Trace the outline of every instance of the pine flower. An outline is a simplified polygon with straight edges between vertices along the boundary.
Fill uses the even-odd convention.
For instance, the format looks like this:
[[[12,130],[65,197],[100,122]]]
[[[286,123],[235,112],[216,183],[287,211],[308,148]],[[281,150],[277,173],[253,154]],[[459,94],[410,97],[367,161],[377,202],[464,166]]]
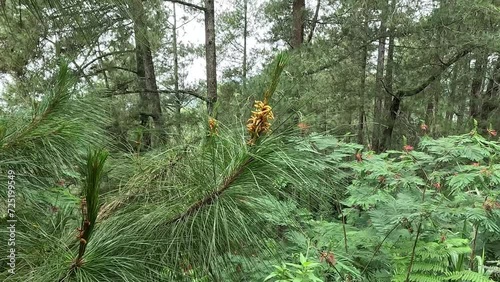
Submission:
[[[363,160],[362,153],[359,152],[355,155],[357,162],[362,162]]]
[[[329,251],[330,252],[321,252],[320,257],[320,262],[326,261],[329,265],[333,267],[335,266],[337,261],[336,260],[335,256],[333,252]]]
[[[498,136],[497,135],[497,131],[493,129],[487,129],[488,134],[492,137]]]
[[[275,119],[272,111],[272,107],[265,102],[259,101],[255,101],[254,108],[255,106],[255,111],[252,111],[252,114],[247,124],[247,129],[250,135],[250,139],[248,142],[249,145],[253,145],[256,141],[262,134],[270,131],[271,122],[270,124],[269,120]]]
[[[310,126],[307,124],[303,122],[301,122],[297,124],[298,127],[303,134],[307,133],[308,129],[309,131]]]
[[[210,135],[217,135],[218,133],[218,124],[217,120],[211,117],[209,117],[208,122],[210,133]]]
[[[404,147],[403,145],[403,150],[407,152],[411,151],[415,148],[413,146],[409,145],[405,145]]]

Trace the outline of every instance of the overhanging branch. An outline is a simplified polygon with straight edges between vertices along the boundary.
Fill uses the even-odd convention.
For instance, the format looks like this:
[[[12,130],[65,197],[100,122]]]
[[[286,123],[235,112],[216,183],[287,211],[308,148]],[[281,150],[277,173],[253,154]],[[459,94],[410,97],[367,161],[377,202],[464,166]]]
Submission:
[[[193,90],[185,89],[184,90],[180,90],[176,91],[179,93],[189,95],[199,99],[205,102],[209,101],[208,100],[208,99],[197,92]],[[109,97],[123,95],[140,93],[140,90],[128,90],[130,91],[124,91],[118,92],[108,91],[105,95],[101,96],[105,98]],[[156,91],[154,90],[147,89],[144,91],[150,93],[171,94],[176,93],[176,92],[175,90],[168,89],[164,89]]]
[[[177,0],[166,0],[164,1],[180,4],[189,7],[205,12],[207,10],[204,7],[194,4],[183,1]]]
[[[88,67],[95,62],[105,57],[114,55],[128,53],[132,53],[136,51],[134,50],[122,50],[120,51],[114,51],[109,53],[103,54],[99,56],[96,57],[89,62],[82,66],[81,67],[82,70],[86,69]]]
[[[440,77],[443,72],[449,67],[455,63],[461,58],[465,56],[472,51],[470,47],[459,52],[452,57],[446,62],[442,62],[437,71],[431,75],[423,82],[419,85],[412,89],[402,90],[397,91],[393,96],[402,97],[407,97],[416,95],[423,91],[428,86],[433,82]]]
[[[109,66],[104,68],[96,70],[92,73],[84,75],[84,77],[94,76],[109,70],[114,69],[126,71],[132,73],[136,74],[138,73],[134,70],[123,67],[115,66]]]

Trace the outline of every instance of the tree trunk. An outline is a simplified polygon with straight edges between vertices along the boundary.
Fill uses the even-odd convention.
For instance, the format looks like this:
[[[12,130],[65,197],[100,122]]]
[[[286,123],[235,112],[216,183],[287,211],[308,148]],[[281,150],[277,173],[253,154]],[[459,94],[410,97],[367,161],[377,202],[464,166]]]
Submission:
[[[366,116],[365,107],[366,76],[366,64],[368,49],[366,45],[361,52],[361,66],[359,94],[360,101],[359,106],[359,116],[358,139],[358,144],[364,144],[364,136]]]
[[[142,144],[145,149],[152,147],[152,139],[149,127],[149,118],[152,118],[157,129],[163,129],[160,101],[156,80],[150,47],[147,35],[147,30],[144,18],[145,14],[143,5],[141,0],[132,0],[131,5],[132,18],[134,25],[134,35],[136,47],[136,68],[140,98],[139,107],[140,122],[144,129],[142,140]]]
[[[463,79],[466,77],[469,77],[471,72],[470,63],[470,59],[466,59],[468,60],[464,60],[458,64],[459,68],[457,73],[458,77],[457,79],[458,89],[464,89],[464,91],[459,91],[460,94],[458,98],[458,106],[456,116],[457,114],[457,120],[455,129],[459,132],[466,132],[463,130],[470,130],[470,128],[465,128],[466,119],[468,118],[467,108],[467,104],[468,92],[470,85],[467,79]]]
[[[392,134],[395,126],[395,123],[399,114],[401,103],[401,98],[397,96],[393,96],[391,100],[391,104],[389,110],[389,117],[387,121],[387,125],[383,132],[384,138],[384,142],[388,142],[381,145],[387,146],[392,138]],[[388,148],[383,148],[386,149]]]
[[[293,0],[292,12],[293,22],[292,33],[291,46],[293,49],[297,49],[302,45],[304,36],[304,24],[305,4],[305,0]]]
[[[174,67],[174,86],[175,108],[176,120],[177,134],[179,139],[182,135],[181,120],[181,96],[179,92],[179,77],[178,66],[179,68],[178,60],[177,37],[177,32],[176,9],[176,5],[177,4],[173,3],[173,45]]]
[[[392,138],[392,132],[396,121],[392,119],[391,114],[392,114],[391,109],[392,101],[393,97],[386,93],[385,93],[384,102],[384,106],[383,111],[388,113],[385,119],[385,126],[379,147],[381,151],[389,148],[391,144]],[[387,58],[387,62],[385,78],[385,82],[386,88],[389,93],[393,92],[394,53],[394,40],[395,42],[394,36],[391,35],[389,38],[389,42]]]
[[[445,126],[447,129],[446,135],[449,135],[454,134],[453,118],[456,109],[454,107],[454,101],[458,101],[459,98],[457,94],[458,86],[458,73],[460,70],[460,66],[459,64],[455,64],[452,71],[452,75],[450,83],[450,95],[448,101],[450,102],[447,107],[448,108],[446,114],[446,121]]]
[[[248,10],[248,0],[243,0],[244,2],[244,9],[243,14],[244,18],[243,35],[243,52],[242,73],[243,94],[244,96],[246,88],[247,72],[247,50],[248,22],[248,18],[247,14]]]
[[[440,80],[436,80],[429,86],[428,99],[427,106],[425,116],[425,123],[427,124],[429,133],[432,136],[436,136],[437,132],[436,126],[438,126],[437,119],[438,112],[439,94],[443,92],[441,85]]]
[[[386,38],[382,36],[379,40],[377,60],[376,75],[375,89],[374,106],[374,121],[372,139],[372,149],[376,151],[376,152],[380,152],[381,148],[381,124],[383,120],[382,116],[383,116],[382,108],[383,104],[383,99],[386,94],[383,86],[382,81],[384,77],[384,72],[385,46]]]
[[[500,58],[497,58],[496,62],[493,65],[493,69],[484,94],[482,98],[482,106],[480,114],[480,121],[479,125],[482,132],[485,133],[489,126],[488,121],[490,117],[492,112],[498,109],[500,90]]]
[[[150,47],[149,41],[145,41],[144,47],[143,51],[144,51],[145,76],[147,92],[151,105],[151,116],[153,119],[155,130],[159,139],[159,143],[165,142],[165,130],[164,123],[161,106],[161,101],[156,81],[156,77],[152,54]]]
[[[487,61],[487,55],[483,54],[477,54],[474,69],[474,76],[472,81],[471,88],[470,105],[469,103],[470,111],[470,117],[477,120],[479,116],[480,102],[483,83]]]
[[[215,15],[214,0],[205,0],[205,49],[206,55],[207,89],[207,109],[210,116],[214,115],[214,107],[217,100],[217,74],[216,57],[215,34]]]

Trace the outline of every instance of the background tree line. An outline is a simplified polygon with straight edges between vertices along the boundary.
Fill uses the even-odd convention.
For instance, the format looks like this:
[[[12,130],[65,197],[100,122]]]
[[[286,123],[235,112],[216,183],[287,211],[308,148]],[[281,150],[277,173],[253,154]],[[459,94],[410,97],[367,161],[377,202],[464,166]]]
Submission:
[[[46,78],[61,59],[68,61],[72,70],[79,78],[79,87],[90,94],[108,97],[107,105],[114,113],[114,123],[108,129],[121,136],[123,141],[137,141],[131,132],[140,131],[143,148],[151,146],[153,137],[159,144],[183,137],[182,128],[187,126],[195,108],[206,106],[210,115],[214,115],[215,103],[225,119],[238,114],[235,105],[253,94],[260,83],[255,71],[278,50],[292,50],[293,57],[287,80],[296,82],[293,89],[286,89],[286,102],[300,104],[300,117],[310,128],[334,130],[340,134],[351,133],[357,142],[379,151],[392,147],[402,134],[414,139],[422,126],[434,136],[464,132],[477,120],[483,133],[498,126],[497,114],[498,95],[498,7],[496,1],[313,1],[306,6],[304,1],[262,1],[259,5],[242,0],[224,4],[227,9],[214,11],[214,2],[152,1],[55,1],[4,1],[1,36],[3,58],[0,70],[12,78],[4,97],[8,104],[31,103]],[[199,15],[206,37],[204,47],[181,43],[177,32],[189,15]],[[185,85],[186,67],[197,56],[204,56],[206,63],[206,80],[197,84]],[[183,19],[176,16],[180,8],[183,12]]]

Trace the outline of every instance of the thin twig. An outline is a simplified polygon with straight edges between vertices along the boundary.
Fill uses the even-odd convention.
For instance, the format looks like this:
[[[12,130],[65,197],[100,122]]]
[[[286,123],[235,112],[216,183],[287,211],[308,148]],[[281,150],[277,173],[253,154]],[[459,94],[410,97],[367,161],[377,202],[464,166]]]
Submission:
[[[338,211],[340,214],[342,218],[342,224],[343,230],[344,242],[345,252],[348,253],[348,246],[346,230],[345,223],[345,217],[341,208],[340,205],[339,201],[337,199],[337,207]]]
[[[409,267],[408,268],[407,274],[405,282],[410,282],[409,277],[410,279],[410,274],[412,270],[413,262],[414,264],[415,253],[416,247],[421,230],[422,222],[422,216],[421,216],[417,231],[416,237],[412,248],[412,253]]]
[[[389,236],[400,224],[399,221],[385,236],[382,241],[378,244],[375,250],[375,251],[369,261],[365,266],[360,276],[362,276],[365,272],[367,269],[369,265],[372,261],[380,249],[382,245]]]
[[[478,222],[474,227],[475,229],[474,234],[474,238],[472,243],[470,259],[469,266],[469,267],[471,271],[474,265],[474,258],[475,254],[476,242],[479,226]]]
[[[476,244],[478,231],[479,227],[479,223],[475,223],[477,224],[473,227],[475,228],[474,234],[474,238],[472,243],[470,259],[469,266],[469,267],[472,271],[472,268],[474,264],[474,260]],[[488,197],[486,197],[483,204],[484,205],[488,199]]]

